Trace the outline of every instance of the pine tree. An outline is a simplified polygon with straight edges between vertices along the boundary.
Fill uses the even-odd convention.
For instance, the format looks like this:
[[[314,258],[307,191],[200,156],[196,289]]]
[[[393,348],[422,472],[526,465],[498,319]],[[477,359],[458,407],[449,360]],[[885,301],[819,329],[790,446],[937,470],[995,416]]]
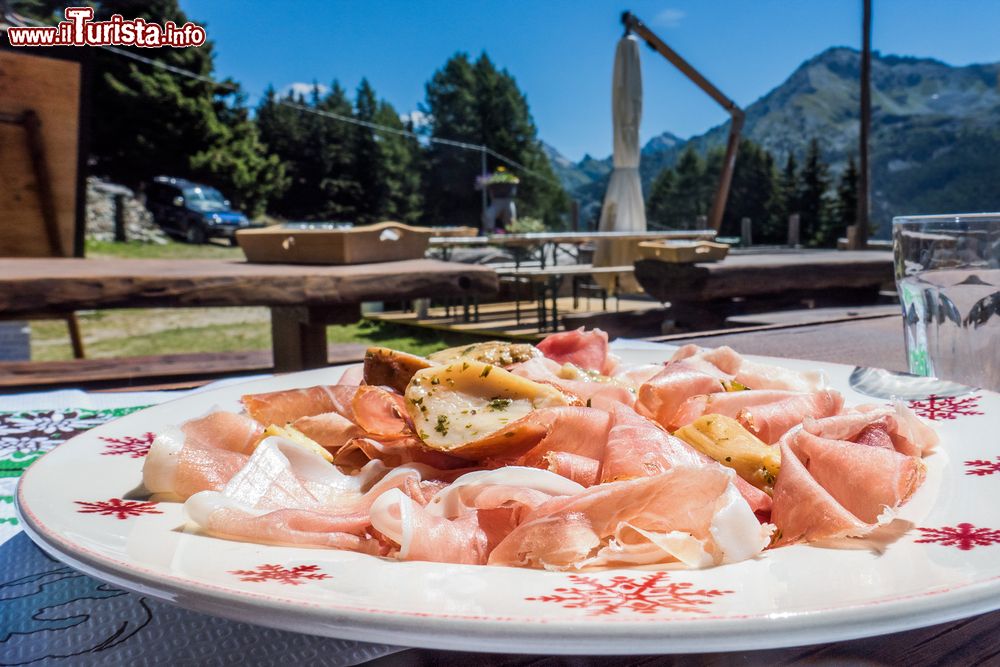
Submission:
[[[833,213],[829,218],[829,223],[821,228],[816,237],[816,245],[835,248],[839,237],[846,235],[848,227],[854,225],[857,220],[858,198],[858,173],[853,154],[849,159],[846,167],[841,175],[837,189],[837,198],[833,207]]]
[[[380,136],[373,129],[363,126],[355,126],[352,146],[354,177],[359,187],[356,222],[361,223],[370,223],[378,220],[382,211],[380,209],[386,195],[383,180],[379,147]],[[373,123],[378,106],[377,98],[367,79],[363,78],[357,90],[354,103],[354,115],[358,120]]]
[[[773,215],[782,226],[787,226],[789,217],[793,214],[800,213],[801,205],[801,195],[802,189],[798,167],[794,154],[789,152],[784,168],[778,178],[773,209]]]
[[[543,218],[550,225],[555,224],[567,207],[567,199],[541,147],[526,99],[507,70],[498,70],[484,52],[473,64],[466,55],[461,53],[452,57],[432,78],[426,88],[426,102],[423,109],[433,119],[432,136],[484,145],[526,167],[526,171],[490,155],[486,159],[487,172],[503,166],[520,178],[517,200],[520,215]],[[481,172],[482,154],[432,142],[427,152],[427,167],[425,187],[426,219],[433,224],[478,224],[481,216],[481,195],[473,189],[475,179]]]
[[[378,218],[396,220],[408,223],[416,223],[423,213],[420,170],[422,157],[417,140],[411,137],[392,134],[383,134],[378,144],[382,176],[382,198]],[[381,101],[375,113],[374,119],[376,123],[402,130],[413,131],[413,127],[402,122],[396,110],[387,101]]]
[[[669,167],[661,170],[652,183],[647,200],[646,209],[647,223],[650,229],[671,228],[673,221],[670,203],[675,195],[677,176],[675,170]]]
[[[667,204],[672,211],[673,226],[682,229],[691,229],[696,226],[698,216],[707,215],[710,201],[706,196],[707,192],[706,182],[712,180],[710,176],[706,176],[706,164],[692,147],[688,147],[681,155],[675,167],[676,173],[676,179],[673,197],[669,200]]]
[[[775,178],[773,156],[751,140],[744,138],[740,142],[720,231],[722,236],[738,236],[741,232],[741,222],[744,217],[750,218],[753,228],[754,242],[775,242],[776,233],[773,221],[773,204],[775,188]],[[724,157],[724,151],[720,148],[710,151],[706,166],[702,197],[706,203],[706,207],[710,207],[715,194]]]
[[[128,59],[116,53],[98,49],[94,53],[94,85],[91,114],[96,118],[90,143],[93,172],[137,188],[154,176],[160,174],[199,179],[213,185],[252,214],[260,212],[268,198],[279,193],[286,180],[280,162],[268,156],[248,115],[238,86],[232,81],[215,82],[195,79]],[[142,3],[126,0],[102,0],[95,5],[95,20],[106,20],[115,13],[159,23],[169,19],[180,25],[189,20],[174,0],[154,0]],[[213,72],[213,45],[210,41],[198,48],[128,48],[138,54],[211,79]]]
[[[817,245],[825,239],[824,227],[829,224],[830,204],[827,194],[830,185],[828,165],[822,161],[818,139],[813,138],[809,143],[801,175],[800,213],[801,217],[801,237],[811,245]]]

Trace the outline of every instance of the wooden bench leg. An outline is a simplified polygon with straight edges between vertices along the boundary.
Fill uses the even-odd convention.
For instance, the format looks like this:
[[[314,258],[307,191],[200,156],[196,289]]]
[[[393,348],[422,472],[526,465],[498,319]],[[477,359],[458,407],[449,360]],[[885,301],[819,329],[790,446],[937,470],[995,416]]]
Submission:
[[[76,313],[72,312],[66,316],[66,320],[74,358],[79,359],[85,358],[85,351],[78,319]]]
[[[325,307],[279,306],[271,307],[272,351],[273,349],[274,372],[290,372],[328,366],[328,359],[326,329],[328,325],[353,323],[360,320],[360,304],[345,304],[345,305]]]

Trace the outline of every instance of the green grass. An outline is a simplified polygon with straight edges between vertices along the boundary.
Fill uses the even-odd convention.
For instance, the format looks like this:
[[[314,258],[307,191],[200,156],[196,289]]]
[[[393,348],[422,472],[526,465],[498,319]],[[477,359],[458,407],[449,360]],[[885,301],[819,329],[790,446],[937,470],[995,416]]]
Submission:
[[[198,245],[177,242],[172,240],[163,245],[134,242],[120,243],[104,241],[97,241],[88,239],[85,244],[85,253],[87,257],[96,258],[125,258],[204,259],[243,259],[243,252],[237,247],[232,247],[215,243],[209,243]]]
[[[271,349],[269,314],[266,308],[206,308],[202,309],[141,309],[100,311],[80,313],[79,318],[87,356],[91,358],[104,358],[197,352],[221,352],[241,350]],[[462,334],[452,334],[368,320],[353,324],[328,326],[328,340],[332,343],[354,343],[385,346],[421,355],[450,346],[462,345],[480,339]],[[67,329],[62,320],[33,321],[31,335],[32,359],[42,361],[67,360],[72,358]]]

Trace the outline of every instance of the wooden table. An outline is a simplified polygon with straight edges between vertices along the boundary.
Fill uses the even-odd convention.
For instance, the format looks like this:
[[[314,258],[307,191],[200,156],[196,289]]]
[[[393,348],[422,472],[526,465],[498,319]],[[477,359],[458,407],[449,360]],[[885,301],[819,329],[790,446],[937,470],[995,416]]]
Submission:
[[[814,304],[871,303],[877,299],[880,287],[894,280],[892,253],[880,251],[849,251],[815,250],[730,255],[722,261],[713,263],[677,264],[653,260],[640,260],[635,263],[635,277],[647,294],[662,302],[669,302],[685,325],[693,329],[713,328],[728,316],[759,304],[758,309],[770,310],[807,300]],[[734,297],[745,301],[737,307],[732,306]]]
[[[431,237],[430,242],[431,247],[440,248],[446,260],[451,248],[490,245],[516,250],[539,249],[538,257],[541,268],[545,268],[547,264],[557,264],[556,257],[560,245],[569,245],[578,246],[584,243],[603,240],[635,241],[674,240],[713,240],[717,234],[714,230],[669,230],[665,231],[623,232],[549,232],[506,234],[495,234],[487,236],[467,237]],[[521,259],[520,253],[514,252],[515,262],[519,266]],[[573,260],[578,261],[579,251]]]
[[[491,268],[425,259],[343,266],[260,264],[226,260],[26,259],[0,259],[0,314],[11,317],[26,313],[61,313],[79,310],[140,307],[265,306],[270,307],[274,369],[280,372],[325,366],[327,362],[326,325],[357,322],[362,301],[389,301],[428,297],[496,294],[499,279]]]
[[[829,665],[905,665],[909,667],[936,665],[1000,664],[1000,615],[999,611],[962,620],[899,633],[855,640],[772,650],[656,656],[576,656],[570,659],[550,656],[482,654],[412,649],[367,663],[379,667],[428,666],[457,667],[472,664],[487,667],[554,667],[567,664],[582,667],[629,665],[660,666],[770,666],[803,663]],[[662,337],[654,339],[675,344],[694,343],[705,346],[729,345],[741,352],[792,358],[804,358],[905,371],[901,318],[897,316],[856,319],[816,325],[753,327],[742,331]]]

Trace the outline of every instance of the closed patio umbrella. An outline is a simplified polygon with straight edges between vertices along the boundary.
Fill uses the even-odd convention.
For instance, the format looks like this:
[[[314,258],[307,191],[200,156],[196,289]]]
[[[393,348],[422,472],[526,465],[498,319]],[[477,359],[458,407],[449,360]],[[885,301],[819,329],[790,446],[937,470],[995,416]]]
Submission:
[[[639,129],[642,107],[642,85],[638,42],[634,37],[626,36],[619,41],[616,50],[612,84],[613,139],[613,169],[603,203],[599,226],[599,231],[645,231],[647,227],[641,183],[638,167],[640,162]],[[594,261],[595,266],[631,265],[635,259],[637,245],[635,241],[603,241],[598,241]],[[624,292],[639,292],[640,288],[630,274],[622,277],[619,289]],[[612,276],[595,276],[606,289],[612,288],[614,280]]]

